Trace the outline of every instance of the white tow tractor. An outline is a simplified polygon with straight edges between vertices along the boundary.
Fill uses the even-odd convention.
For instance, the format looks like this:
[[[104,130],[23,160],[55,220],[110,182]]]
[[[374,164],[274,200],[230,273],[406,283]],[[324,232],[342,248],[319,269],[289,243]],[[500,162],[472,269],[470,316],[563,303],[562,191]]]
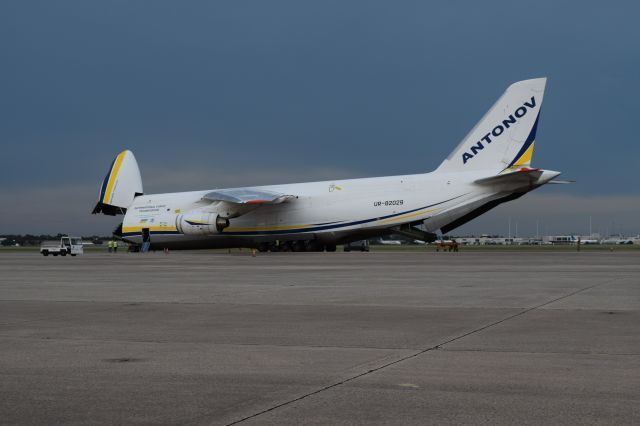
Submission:
[[[51,255],[56,256],[60,255],[64,256],[68,255],[75,256],[79,254],[83,254],[83,248],[82,239],[79,237],[62,236],[59,241],[55,240],[42,242],[40,249],[41,254],[45,256]]]

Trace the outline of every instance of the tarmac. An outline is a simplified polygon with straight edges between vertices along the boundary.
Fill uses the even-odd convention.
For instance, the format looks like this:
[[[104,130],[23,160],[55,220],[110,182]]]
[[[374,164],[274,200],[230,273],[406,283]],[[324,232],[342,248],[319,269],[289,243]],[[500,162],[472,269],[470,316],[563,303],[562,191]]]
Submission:
[[[640,424],[640,252],[548,253],[472,252],[272,253],[252,257],[247,253],[203,252],[88,254],[78,257],[43,257],[34,252],[0,253],[0,423],[5,424],[399,424]]]

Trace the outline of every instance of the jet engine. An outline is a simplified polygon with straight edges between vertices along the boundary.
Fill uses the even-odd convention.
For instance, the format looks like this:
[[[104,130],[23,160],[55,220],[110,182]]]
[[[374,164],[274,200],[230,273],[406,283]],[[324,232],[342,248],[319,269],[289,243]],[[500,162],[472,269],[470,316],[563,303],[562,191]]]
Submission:
[[[176,226],[179,232],[188,235],[209,235],[221,233],[223,229],[229,226],[229,220],[215,213],[205,212],[187,212],[176,217]]]

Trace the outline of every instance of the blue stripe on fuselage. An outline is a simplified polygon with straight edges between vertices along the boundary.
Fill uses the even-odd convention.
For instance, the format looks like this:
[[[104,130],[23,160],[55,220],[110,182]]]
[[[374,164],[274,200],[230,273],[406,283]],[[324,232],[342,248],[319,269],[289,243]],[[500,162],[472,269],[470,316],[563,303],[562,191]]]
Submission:
[[[540,113],[539,111],[533,126],[525,142],[510,164],[505,170],[513,166],[527,150],[535,140],[538,125],[538,121]]]

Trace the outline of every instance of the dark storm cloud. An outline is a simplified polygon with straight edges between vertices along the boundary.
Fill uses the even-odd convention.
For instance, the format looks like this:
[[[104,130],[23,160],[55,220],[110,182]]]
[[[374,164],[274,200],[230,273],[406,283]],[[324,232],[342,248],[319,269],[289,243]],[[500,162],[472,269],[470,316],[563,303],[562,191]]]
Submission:
[[[530,77],[549,76],[533,164],[561,171],[580,182],[571,188],[551,189],[582,198],[608,196],[637,199],[637,127],[640,60],[638,5],[632,2],[601,3],[597,2],[448,2],[434,6],[426,2],[57,2],[23,2],[0,4],[0,115],[0,139],[4,161],[0,170],[0,189],[5,204],[18,194],[55,194],[57,203],[75,208],[51,209],[34,196],[0,213],[0,232],[13,232],[15,222],[34,214],[42,230],[54,232],[62,226],[85,224],[78,232],[107,232],[112,224],[86,217],[85,198],[92,199],[112,157],[123,148],[132,149],[138,158],[147,190],[177,189],[265,183],[276,177],[286,181],[423,172],[435,168],[510,83]],[[488,215],[484,227],[500,222],[499,212]],[[66,188],[85,187],[79,194]]]

